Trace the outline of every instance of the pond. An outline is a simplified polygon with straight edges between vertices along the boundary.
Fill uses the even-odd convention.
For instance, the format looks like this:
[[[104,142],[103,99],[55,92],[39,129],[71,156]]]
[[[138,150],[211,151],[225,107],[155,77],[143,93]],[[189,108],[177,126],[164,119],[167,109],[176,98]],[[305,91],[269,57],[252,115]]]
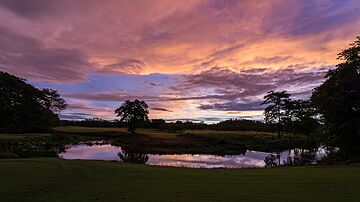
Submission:
[[[286,164],[300,162],[306,162],[309,164],[316,164],[317,161],[327,155],[328,151],[323,148],[319,148],[311,150],[296,149],[286,150],[277,154],[268,153],[267,152],[253,151],[248,150],[245,154],[220,156],[216,155],[198,154],[169,154],[165,155],[151,154],[144,154],[122,150],[121,147],[114,146],[110,144],[101,142],[92,142],[90,143],[83,143],[75,145],[70,145],[65,148],[65,152],[59,154],[59,157],[65,159],[99,160],[112,161],[121,161],[129,163],[144,164],[162,166],[187,167],[194,168],[236,168],[265,167],[265,159],[271,154],[274,158],[273,160],[275,164]]]

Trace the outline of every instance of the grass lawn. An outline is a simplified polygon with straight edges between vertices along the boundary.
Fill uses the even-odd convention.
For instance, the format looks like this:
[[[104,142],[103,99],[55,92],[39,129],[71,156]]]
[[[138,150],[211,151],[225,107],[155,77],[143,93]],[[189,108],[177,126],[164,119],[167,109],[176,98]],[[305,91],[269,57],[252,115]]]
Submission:
[[[226,135],[264,135],[273,136],[277,136],[277,133],[266,132],[256,131],[226,131],[208,130],[187,130],[186,129],[185,134],[208,135],[221,135],[219,136]]]
[[[55,131],[73,133],[97,133],[112,132],[127,133],[127,132],[126,128],[119,128],[111,127],[107,128],[103,127],[88,127],[70,126],[62,126],[58,127],[55,127],[54,129]]]
[[[60,132],[68,133],[85,134],[92,134],[96,135],[97,133],[100,134],[104,134],[104,137],[107,133],[110,136],[122,135],[126,134],[130,134],[127,130],[127,128],[118,128],[112,127],[114,128],[108,127],[110,128],[102,127],[88,127],[68,126],[60,126],[62,127],[58,127],[54,128],[55,131]],[[177,133],[170,133],[168,132],[155,130],[151,129],[140,128],[136,130],[136,134],[148,136],[154,138],[172,138],[176,137]]]
[[[0,133],[0,140],[4,140],[19,139],[27,137],[36,137],[45,136],[49,136],[52,134],[46,133],[31,133],[15,134],[10,134]]]
[[[254,136],[264,136],[268,138],[270,137],[277,138],[277,133],[268,132],[254,131],[228,131],[206,130],[187,130],[181,134],[184,135],[200,135],[214,137],[225,137]],[[90,127],[68,126],[61,126],[53,128],[57,132],[71,133],[82,134],[95,134],[99,133],[106,134],[110,134],[114,135],[116,132],[118,135],[129,134],[126,128],[106,127]],[[142,128],[136,129],[136,133],[140,135],[144,135],[153,138],[173,138],[180,134],[179,133],[174,132],[170,132],[158,130]],[[291,135],[283,134],[283,137],[287,137]]]
[[[213,170],[160,167],[127,164],[115,162],[87,161],[70,161],[53,158],[44,158],[40,159],[0,159],[0,201],[140,201],[267,201],[360,201],[360,166],[303,167],[264,169],[245,169],[231,170],[217,169]]]

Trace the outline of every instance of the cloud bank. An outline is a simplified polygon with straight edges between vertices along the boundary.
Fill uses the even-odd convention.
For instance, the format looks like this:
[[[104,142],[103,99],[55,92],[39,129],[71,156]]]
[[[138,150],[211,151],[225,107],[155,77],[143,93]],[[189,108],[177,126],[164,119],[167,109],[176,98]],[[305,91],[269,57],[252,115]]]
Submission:
[[[151,105],[151,117],[173,119],[178,117],[200,120],[217,120],[235,117],[260,117],[262,108],[258,104],[265,93],[270,90],[289,90],[295,97],[306,98],[311,94],[311,89],[322,82],[324,73],[338,63],[336,54],[349,45],[359,32],[360,22],[360,2],[356,0],[331,0],[311,1],[295,0],[291,1],[283,0],[268,1],[254,0],[235,1],[231,0],[186,0],[182,1],[162,0],[146,1],[106,0],[102,1],[90,0],[71,1],[41,0],[0,0],[0,71],[5,71],[25,78],[35,85],[42,87],[52,87],[58,89],[70,104],[67,117],[78,117],[81,113],[104,118],[114,118],[113,108],[126,99],[143,99]]]

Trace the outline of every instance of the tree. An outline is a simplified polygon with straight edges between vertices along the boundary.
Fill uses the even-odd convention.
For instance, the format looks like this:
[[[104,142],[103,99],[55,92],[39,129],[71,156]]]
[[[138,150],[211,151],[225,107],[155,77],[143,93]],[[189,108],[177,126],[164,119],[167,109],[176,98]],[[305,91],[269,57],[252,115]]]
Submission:
[[[0,132],[38,132],[47,130],[51,126],[60,118],[43,104],[47,102],[46,93],[42,90],[34,87],[26,82],[26,80],[4,72],[0,72]],[[48,92],[57,92],[48,88]],[[57,99],[61,99],[59,94]]]
[[[326,74],[324,83],[315,89],[311,97],[311,101],[318,111],[322,116],[324,124],[324,129],[321,137],[321,141],[328,146],[339,147],[341,152],[346,156],[350,156],[354,154],[360,155],[360,35],[354,43],[350,44],[349,48],[344,50],[338,54],[338,58],[344,61],[337,65],[335,69],[331,70]]]
[[[123,103],[120,107],[115,110],[116,115],[121,118],[120,121],[124,121],[128,123],[128,130],[132,133],[134,133],[136,129],[136,125],[140,122],[144,122],[149,120],[148,117],[148,106],[144,101],[140,101],[136,99],[136,100],[132,102],[128,100]]]
[[[60,94],[55,90],[47,88],[43,88],[45,89],[42,89],[43,97],[41,101],[41,103],[46,109],[51,111],[54,113],[58,113],[63,110],[66,109],[67,105],[64,99],[60,97]]]
[[[291,100],[287,106],[287,110],[289,115],[290,121],[289,127],[291,127],[294,132],[306,135],[308,138],[310,134],[314,134],[319,126],[320,124],[315,118],[317,114],[315,109],[312,105],[310,101],[306,100],[302,100],[298,99],[300,100]]]
[[[272,124],[276,124],[277,125],[278,135],[279,139],[281,137],[281,133],[283,126],[287,120],[288,116],[287,105],[288,105],[290,101],[289,97],[291,96],[285,91],[276,92],[274,91],[269,91],[264,97],[264,101],[260,104],[263,105],[268,105],[265,109],[264,116],[265,114],[265,122]]]
[[[166,125],[166,121],[163,119],[152,119],[151,122],[151,127],[157,129],[161,128]]]
[[[46,88],[41,90],[42,94],[40,101],[40,102],[45,109],[45,110],[49,111],[46,114],[46,119],[45,123],[47,128],[50,124],[51,126],[53,122],[56,121],[56,116],[54,116],[54,114],[58,114],[61,111],[65,109],[66,109],[67,105],[64,99],[60,97],[60,94],[55,90]]]

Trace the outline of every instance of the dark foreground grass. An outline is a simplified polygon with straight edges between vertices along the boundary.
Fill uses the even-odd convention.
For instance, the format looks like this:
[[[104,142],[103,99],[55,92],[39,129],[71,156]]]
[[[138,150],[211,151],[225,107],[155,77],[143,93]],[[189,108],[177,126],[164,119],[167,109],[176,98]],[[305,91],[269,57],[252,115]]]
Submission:
[[[85,161],[69,161],[52,158],[45,159],[26,159],[0,160],[0,201],[253,201],[360,201],[360,166],[306,167],[263,169],[250,169],[228,170],[218,169],[214,170],[158,167],[126,164],[115,162]]]

